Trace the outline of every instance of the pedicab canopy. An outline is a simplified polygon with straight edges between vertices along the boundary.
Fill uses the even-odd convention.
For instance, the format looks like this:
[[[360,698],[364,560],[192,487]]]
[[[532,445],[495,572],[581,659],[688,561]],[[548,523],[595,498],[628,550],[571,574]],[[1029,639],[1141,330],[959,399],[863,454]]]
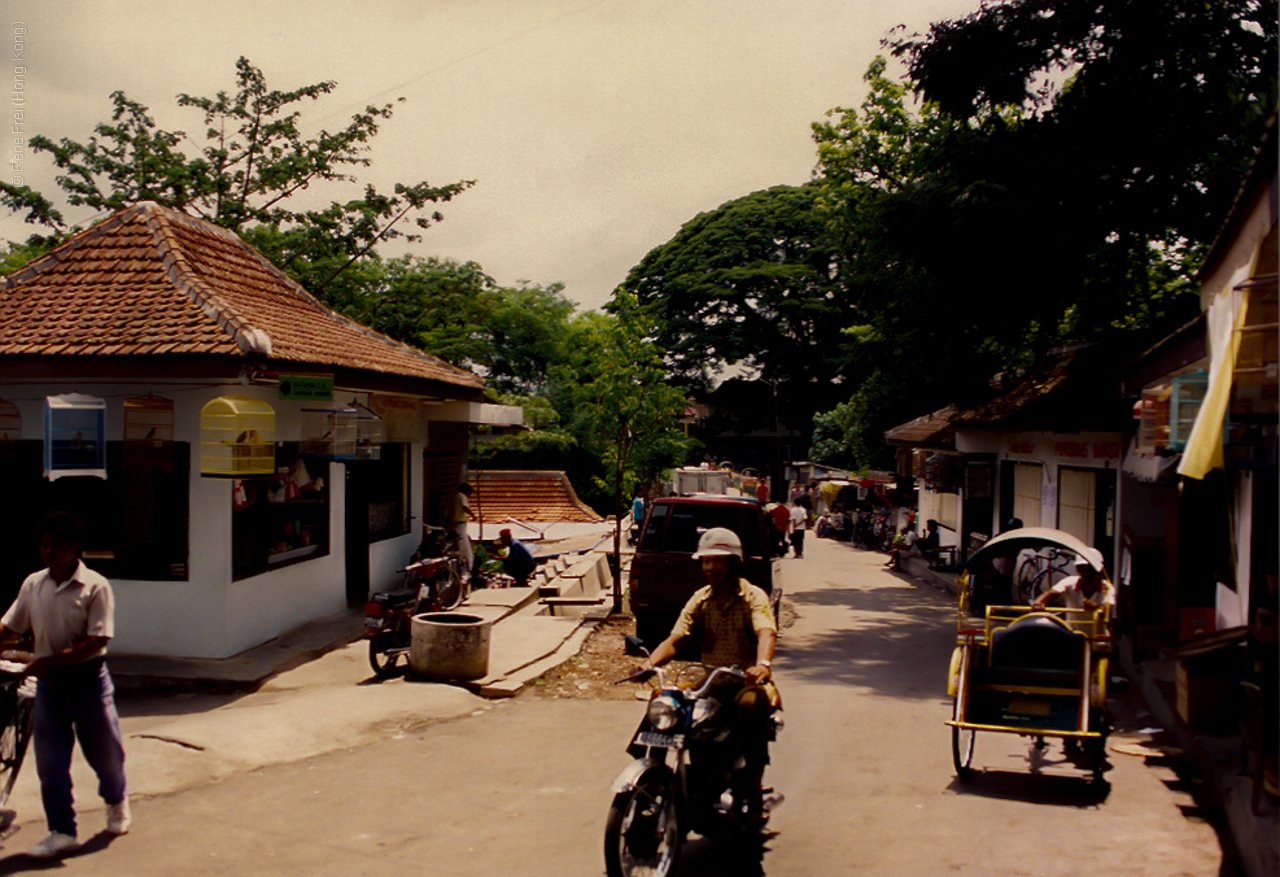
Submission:
[[[1058,529],[1037,527],[1025,527],[1005,532],[987,541],[981,548],[970,555],[964,566],[964,571],[973,571],[981,568],[995,558],[1006,557],[1026,549],[1038,549],[1052,546],[1072,552],[1078,557],[1085,557],[1090,547],[1076,536]]]

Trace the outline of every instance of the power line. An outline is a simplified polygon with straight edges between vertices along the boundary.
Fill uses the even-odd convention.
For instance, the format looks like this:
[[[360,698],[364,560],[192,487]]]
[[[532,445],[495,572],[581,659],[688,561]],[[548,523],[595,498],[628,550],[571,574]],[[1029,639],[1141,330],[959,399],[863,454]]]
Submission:
[[[457,57],[431,68],[412,78],[373,94],[360,101],[350,103],[326,115],[312,121],[313,126],[345,114],[353,108],[365,106],[384,97],[414,84],[426,78],[486,54],[505,45],[515,42],[539,31],[544,30],[570,18],[577,16],[614,0],[594,0],[596,1],[569,11],[485,46],[470,53]]]

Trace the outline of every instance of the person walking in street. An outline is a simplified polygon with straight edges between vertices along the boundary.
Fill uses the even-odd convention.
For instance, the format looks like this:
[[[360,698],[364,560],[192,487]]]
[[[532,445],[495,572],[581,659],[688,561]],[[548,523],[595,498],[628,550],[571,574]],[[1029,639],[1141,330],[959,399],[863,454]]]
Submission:
[[[646,510],[646,504],[643,496],[637,494],[633,499],[631,512],[632,518],[632,523],[629,542],[633,545],[637,542],[644,521]]]
[[[781,503],[770,503],[765,509],[771,524],[771,532],[773,544],[773,555],[779,557],[785,557],[787,552],[788,533],[790,526],[790,514],[786,506]]]
[[[808,522],[808,511],[802,504],[796,503],[791,506],[789,517],[789,530],[791,544],[796,558],[803,558],[804,546],[804,537]]]
[[[34,640],[33,656],[25,670],[37,679],[34,719],[34,749],[44,808],[50,834],[27,854],[34,858],[47,859],[68,853],[77,846],[77,826],[72,794],[71,761],[75,739],[99,779],[98,792],[107,805],[106,831],[113,835],[127,834],[131,822],[124,769],[125,756],[114,697],[114,687],[104,659],[114,631],[113,592],[107,579],[87,567],[80,558],[85,528],[76,516],[66,511],[49,514],[39,524],[41,560],[48,566],[24,580],[16,599],[0,621],[0,642],[30,632]]]

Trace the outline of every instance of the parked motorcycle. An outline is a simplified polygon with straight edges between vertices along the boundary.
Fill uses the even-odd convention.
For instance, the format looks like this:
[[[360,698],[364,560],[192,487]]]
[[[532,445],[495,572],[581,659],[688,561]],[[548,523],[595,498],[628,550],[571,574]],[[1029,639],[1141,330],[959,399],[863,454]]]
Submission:
[[[413,561],[403,569],[404,579],[401,588],[372,594],[365,607],[366,636],[369,641],[369,660],[374,673],[381,678],[392,677],[401,656],[407,656],[411,646],[413,616],[424,612],[453,610],[461,602],[464,588],[453,558],[448,556],[418,557],[422,552],[421,546]]]
[[[614,796],[606,823],[604,847],[608,877],[665,876],[673,871],[687,832],[692,831],[704,836],[760,840],[759,824],[747,817],[747,802],[743,794],[745,762],[730,733],[732,705],[721,702],[717,696],[747,677],[737,667],[717,667],[695,691],[675,686],[660,667],[634,674],[619,682],[637,681],[656,674],[659,688],[626,751],[636,758],[613,782]],[[775,738],[782,718],[774,714],[770,740]],[[780,800],[775,796],[766,799],[766,805]]]

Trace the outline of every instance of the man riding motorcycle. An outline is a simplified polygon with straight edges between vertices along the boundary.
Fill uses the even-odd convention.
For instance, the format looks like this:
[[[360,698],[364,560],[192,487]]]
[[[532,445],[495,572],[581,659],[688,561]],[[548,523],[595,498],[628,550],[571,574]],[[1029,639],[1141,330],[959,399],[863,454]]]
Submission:
[[[741,577],[743,554],[740,538],[728,528],[712,528],[701,536],[694,558],[700,559],[707,585],[695,592],[684,607],[669,637],[658,646],[640,668],[649,669],[672,659],[687,640],[692,639],[700,649],[702,662],[714,666],[735,665],[745,669],[746,681],[734,697],[733,730],[747,767],[744,776],[748,786],[740,791],[747,801],[748,817],[763,822],[768,818],[763,805],[763,773],[768,761],[769,722],[772,711],[781,707],[780,695],[772,680],[771,667],[778,630],[766,593]]]

